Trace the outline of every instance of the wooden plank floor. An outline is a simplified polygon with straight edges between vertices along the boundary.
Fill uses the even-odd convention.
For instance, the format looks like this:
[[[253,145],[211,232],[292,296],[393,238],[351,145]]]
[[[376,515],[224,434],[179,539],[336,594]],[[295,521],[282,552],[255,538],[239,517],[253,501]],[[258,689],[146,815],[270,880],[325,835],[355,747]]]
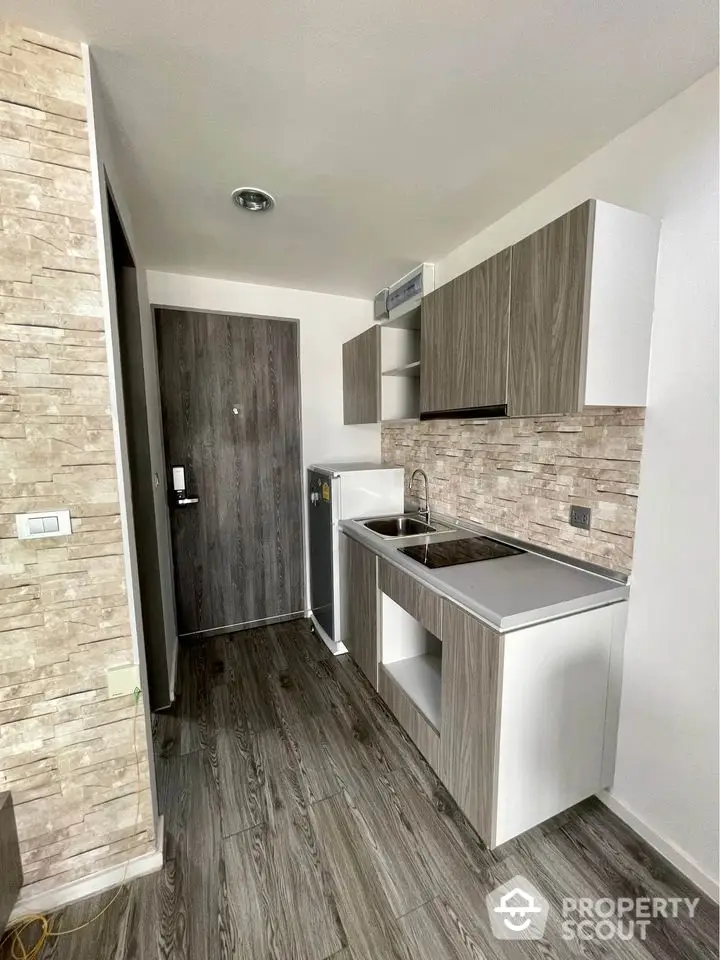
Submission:
[[[348,658],[332,658],[302,620],[186,646],[181,652],[179,697],[174,712],[156,716],[154,733],[161,808],[166,818],[166,863],[161,873],[130,883],[106,914],[89,928],[50,943],[42,960],[348,960],[506,960],[553,958],[692,960],[718,957],[718,909],[702,895],[694,921],[659,917],[650,924],[646,941],[564,941],[561,936],[560,906],[563,897],[695,897],[701,894],[596,800],[583,804],[493,852],[487,851],[429,768]],[[550,915],[544,941],[501,941],[492,936],[484,895],[518,873],[529,878],[550,901]],[[109,900],[108,894],[66,909],[54,919],[58,929],[81,925]]]

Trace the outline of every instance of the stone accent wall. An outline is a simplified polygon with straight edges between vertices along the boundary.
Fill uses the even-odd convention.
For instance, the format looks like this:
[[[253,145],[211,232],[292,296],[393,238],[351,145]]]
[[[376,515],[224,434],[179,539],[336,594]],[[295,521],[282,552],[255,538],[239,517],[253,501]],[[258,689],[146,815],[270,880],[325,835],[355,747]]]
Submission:
[[[144,716],[131,697],[107,700],[106,668],[134,660],[124,570],[95,221],[94,217],[83,69],[79,46],[0,22],[0,789],[13,792],[26,882],[35,893],[116,864],[154,848]],[[54,507],[71,509],[73,536],[33,541],[17,541],[14,514]],[[140,824],[136,829],[138,794],[140,798]]]
[[[480,421],[436,421],[387,423],[382,426],[382,460],[406,467],[406,481],[416,466],[425,470],[429,478],[431,508],[449,515],[472,520],[496,531],[625,573],[631,569],[644,420],[643,409],[631,408],[598,412],[594,409],[581,416]],[[586,532],[569,526],[570,503],[592,507],[592,530]]]

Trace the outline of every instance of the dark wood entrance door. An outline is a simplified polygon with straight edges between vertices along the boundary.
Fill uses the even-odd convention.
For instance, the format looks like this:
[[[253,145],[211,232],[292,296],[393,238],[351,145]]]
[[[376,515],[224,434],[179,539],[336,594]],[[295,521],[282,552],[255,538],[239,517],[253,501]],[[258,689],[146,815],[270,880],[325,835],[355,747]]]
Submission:
[[[222,315],[162,308],[155,311],[156,318],[166,460],[169,473],[174,465],[186,468],[186,499],[198,498],[199,502],[177,507],[172,489],[172,476],[168,476],[179,632],[183,635],[289,616],[304,612],[304,559],[302,505],[302,471],[297,324],[293,321]]]

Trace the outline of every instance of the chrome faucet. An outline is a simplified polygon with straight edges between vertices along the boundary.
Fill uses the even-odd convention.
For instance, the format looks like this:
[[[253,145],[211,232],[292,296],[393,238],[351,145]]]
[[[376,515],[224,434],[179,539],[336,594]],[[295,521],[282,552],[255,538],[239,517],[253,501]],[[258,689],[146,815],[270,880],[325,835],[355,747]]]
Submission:
[[[419,510],[417,513],[424,514],[425,520],[429,523],[430,516],[429,509],[429,502],[428,479],[427,475],[423,470],[418,468],[413,471],[410,480],[409,489],[411,490],[416,476],[420,476],[424,479],[425,487],[425,510]]]

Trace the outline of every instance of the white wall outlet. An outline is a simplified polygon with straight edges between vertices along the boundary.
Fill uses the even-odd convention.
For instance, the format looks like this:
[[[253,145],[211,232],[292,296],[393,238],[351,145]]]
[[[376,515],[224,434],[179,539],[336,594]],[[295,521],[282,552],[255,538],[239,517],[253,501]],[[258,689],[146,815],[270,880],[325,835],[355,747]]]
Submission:
[[[107,671],[108,691],[109,698],[131,695],[138,688],[140,688],[140,682],[139,665],[135,664],[127,664],[109,668]]]

